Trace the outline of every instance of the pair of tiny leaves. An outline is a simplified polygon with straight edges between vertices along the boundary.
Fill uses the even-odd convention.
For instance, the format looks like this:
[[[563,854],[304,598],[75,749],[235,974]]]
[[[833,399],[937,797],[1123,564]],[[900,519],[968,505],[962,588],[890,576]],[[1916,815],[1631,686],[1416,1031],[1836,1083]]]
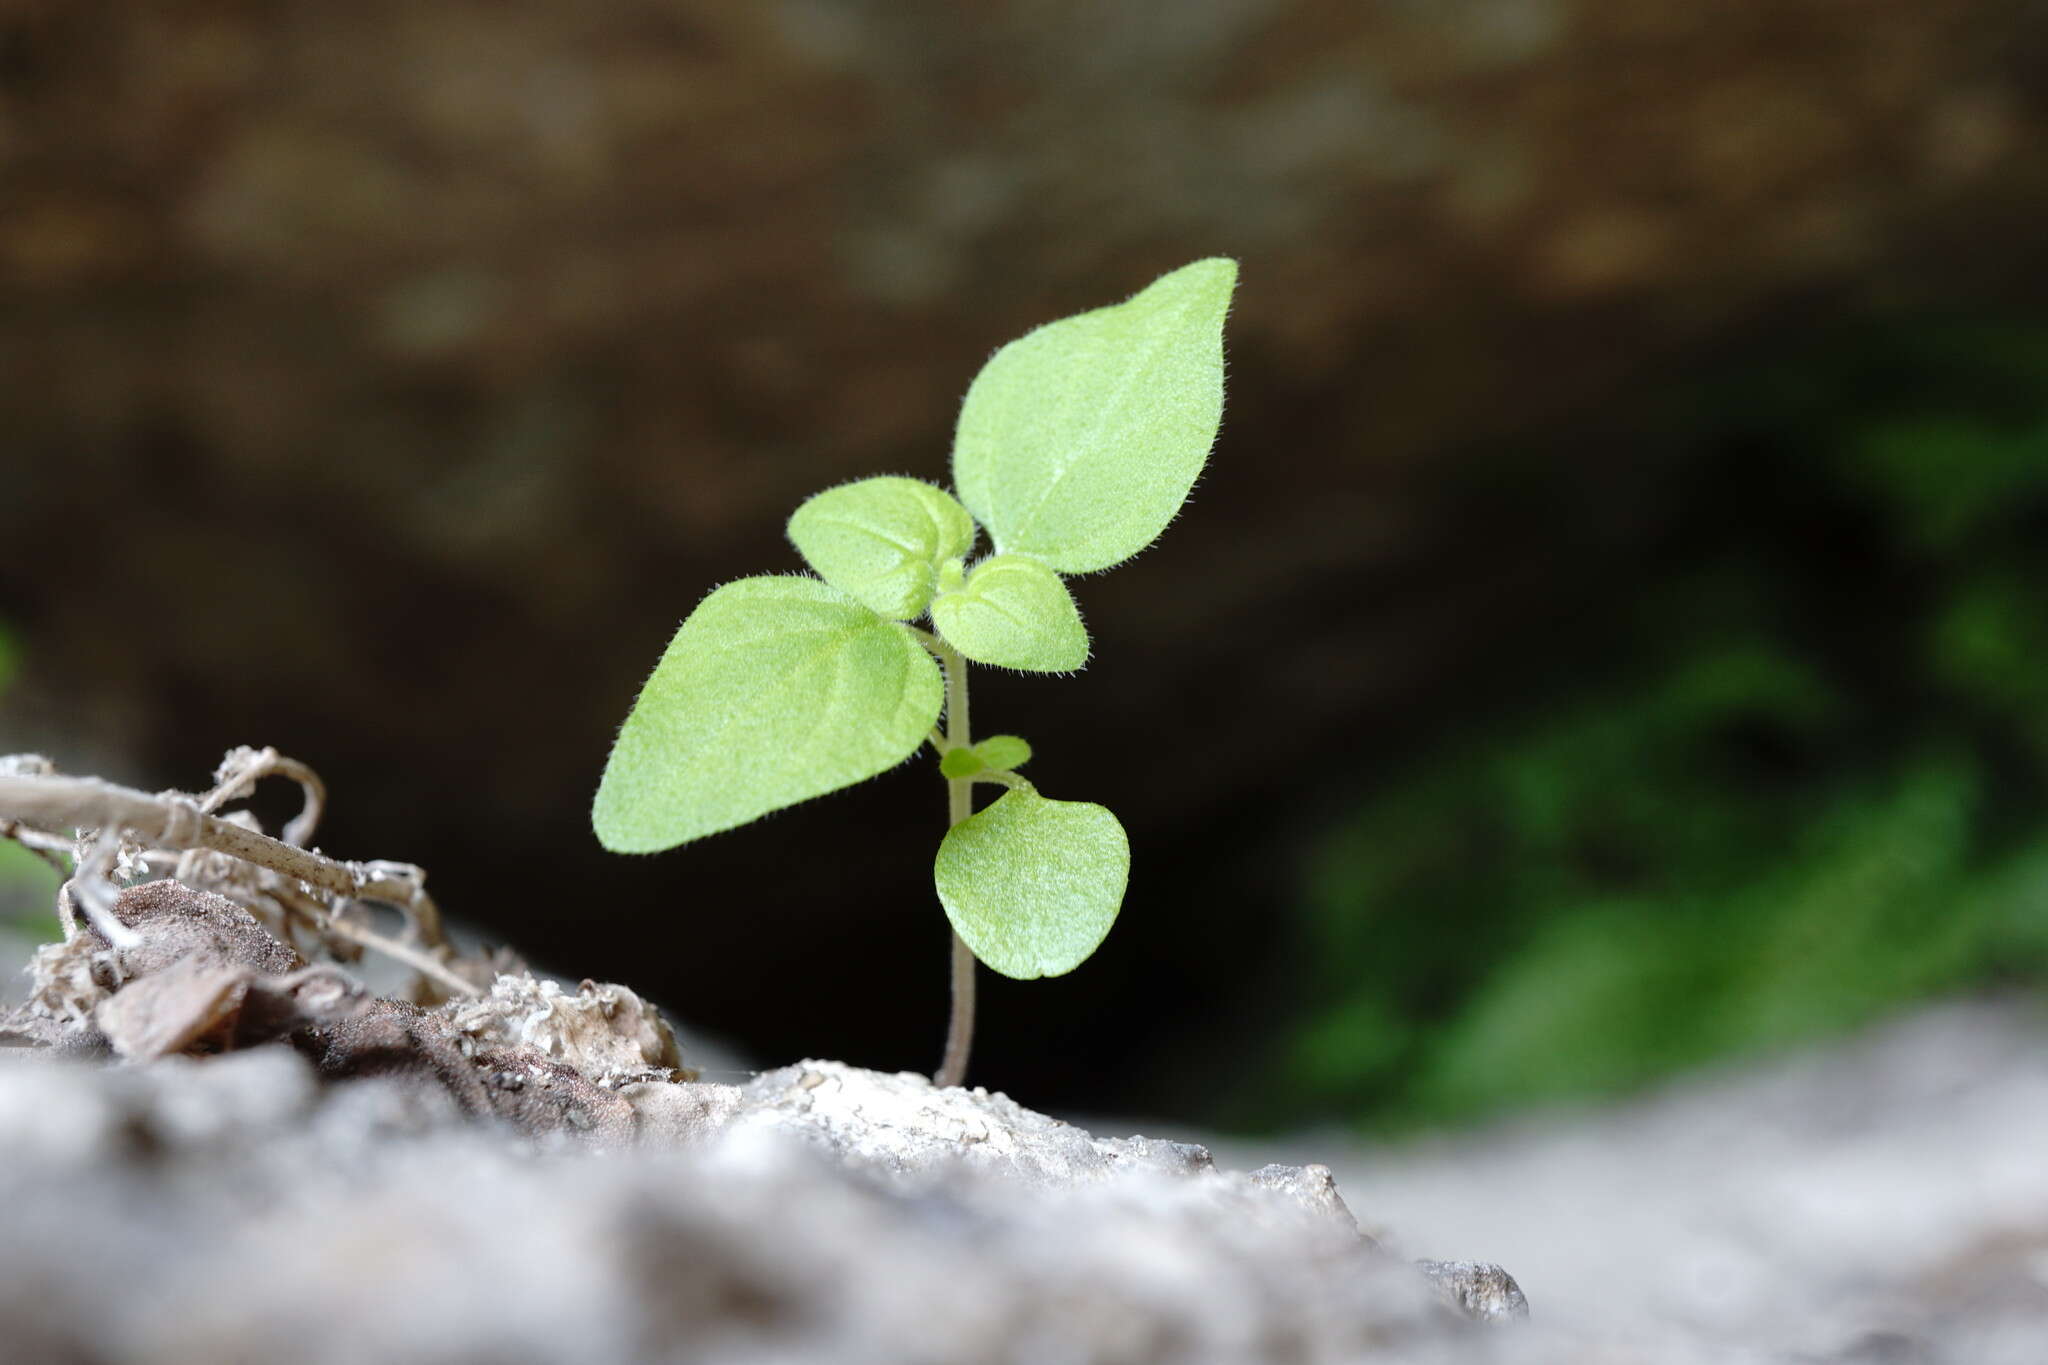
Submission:
[[[1088,637],[1070,593],[1053,568],[1024,554],[995,554],[966,571],[962,558],[973,548],[976,527],[967,510],[943,490],[911,478],[879,476],[825,491],[803,503],[789,521],[788,534],[809,565],[826,581],[887,620],[914,620],[928,613],[942,637],[971,661],[1027,671],[1069,671],[1083,666],[1088,654]]]
[[[743,579],[715,590],[680,628],[622,729],[594,806],[600,840],[616,852],[651,852],[747,822],[767,812],[862,780],[900,762],[928,738],[940,714],[944,687],[937,665],[911,633],[813,578],[781,576]],[[1092,954],[1114,922],[1128,877],[1129,843],[1113,814],[1098,805],[1051,800],[1020,787],[948,831],[935,863],[935,883],[950,921],[980,959],[1004,975],[1027,979],[1069,971]],[[1023,742],[999,735],[972,749],[986,768],[1013,767],[1029,756]]]
[[[791,537],[827,582],[795,577],[748,578],[713,591],[680,627],[620,731],[592,810],[599,841],[617,852],[651,852],[691,841],[878,774],[912,754],[936,725],[945,691],[937,667],[904,621],[929,610],[941,635],[970,658],[1015,668],[1077,668],[1087,655],[1086,635],[1059,575],[1108,568],[1146,547],[1174,516],[1201,469],[1221,418],[1221,330],[1235,278],[1235,263],[1219,258],[1175,270],[1126,303],[1049,324],[999,350],[970,387],[956,434],[954,473],[962,501],[914,479],[869,480],[821,495],[792,519]],[[1128,843],[1114,816],[1101,806],[1048,800],[1025,786],[949,831],[934,872],[942,902],[960,936],[994,969],[1021,978],[1067,971],[1091,954],[1114,920],[1128,875]],[[963,574],[978,519],[989,531],[996,553]],[[821,513],[800,532],[805,509]]]

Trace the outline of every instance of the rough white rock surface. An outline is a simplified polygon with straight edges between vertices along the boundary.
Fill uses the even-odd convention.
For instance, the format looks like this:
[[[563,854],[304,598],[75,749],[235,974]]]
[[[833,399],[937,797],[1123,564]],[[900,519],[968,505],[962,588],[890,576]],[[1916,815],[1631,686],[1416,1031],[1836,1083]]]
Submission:
[[[1337,1133],[1302,1140],[1296,1160],[1328,1163],[1395,1252],[1505,1260],[1534,1294],[1534,1320],[1491,1331],[1447,1317],[1442,1304],[1505,1319],[1525,1309],[1512,1278],[1464,1259],[1403,1264],[1361,1236],[1325,1165],[1219,1172],[1201,1147],[1149,1138],[1101,1138],[993,1095],[811,1061],[731,1085],[673,1083],[679,1060],[658,1018],[623,988],[505,979],[490,996],[433,1012],[358,995],[247,938],[245,914],[150,883],[116,902],[142,941],[113,974],[91,941],[41,961],[39,1005],[0,1024],[43,1050],[0,1048],[0,1362],[159,1360],[1462,1360],[1539,1365],[2043,1365],[2048,1342],[2048,1023],[2024,1004],[1953,1005],[1781,1062],[1688,1079],[1657,1096],[1428,1143],[1362,1150]],[[1255,1167],[1288,1149],[1268,1142],[1225,1163]],[[231,1055],[140,1064],[176,1047]]]
[[[296,1053],[268,1046],[215,1058],[110,1066],[13,1055],[0,1065],[0,1314],[8,1359],[176,1362],[734,1362],[1443,1361],[1489,1358],[1503,1330],[1462,1319],[1419,1272],[1364,1239],[1320,1167],[1221,1174],[1198,1147],[1140,1139],[1101,1139],[995,1096],[810,1061],[740,1086],[646,1085],[667,1098],[644,1116],[658,1140],[606,1151],[567,1137],[551,1145],[463,1116],[444,1092],[387,1078],[324,1085]],[[664,1127],[684,1107],[693,1122]]]
[[[1202,1148],[1141,1138],[1102,1139],[996,1096],[814,1061],[730,1085],[698,1083],[661,1016],[626,987],[501,974],[489,993],[432,1008],[374,996],[329,965],[308,966],[243,906],[168,878],[123,888],[104,908],[106,923],[34,958],[30,1001],[1,1016],[0,1175],[0,1317],[29,1361],[482,1361],[1343,1360],[1434,1350],[1474,1321],[1509,1317],[1522,1306],[1495,1293],[1493,1268],[1410,1266],[1363,1236],[1323,1166],[1218,1173]]]
[[[657,1010],[624,985],[585,981],[573,992],[554,980],[525,972],[498,974],[488,994],[474,1001],[451,1001],[442,1011],[467,1046],[497,1048],[533,1047],[547,1059],[567,1064],[592,1081],[607,1085],[659,1076],[665,1079],[684,1070],[676,1036]]]
[[[2048,1023],[2036,1000],[1940,1005],[1826,1047],[1690,1078],[1635,1101],[1515,1120],[1482,1132],[1362,1149],[1331,1133],[1222,1154],[1225,1160],[1313,1159],[1328,1162],[1371,1230],[1404,1255],[1480,1256],[1510,1266],[1536,1309],[1520,1348],[1544,1359],[1764,1365],[2044,1365],[2048,1360]]]

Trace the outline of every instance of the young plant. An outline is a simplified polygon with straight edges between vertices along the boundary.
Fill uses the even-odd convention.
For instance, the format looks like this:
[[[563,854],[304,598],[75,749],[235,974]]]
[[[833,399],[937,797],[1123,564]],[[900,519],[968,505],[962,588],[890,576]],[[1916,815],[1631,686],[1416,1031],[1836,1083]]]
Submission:
[[[953,1010],[938,1084],[961,1084],[971,1046],[975,959],[1019,980],[1066,973],[1091,956],[1116,919],[1127,883],[1130,847],[1120,823],[1104,806],[1047,798],[1018,773],[1032,749],[1015,735],[971,736],[967,662],[1034,672],[1072,672],[1088,660],[1089,639],[1063,577],[1108,569],[1148,546],[1179,511],[1219,429],[1223,393],[1222,328],[1237,274],[1234,261],[1207,258],[1167,274],[1126,302],[1048,324],[999,349],[972,383],[960,413],[952,456],[956,496],[915,478],[876,477],[833,488],[804,501],[788,522],[788,536],[816,576],[752,576],[715,589],[683,622],[621,727],[593,805],[593,825],[604,847],[622,853],[670,849],[879,774],[931,743],[948,786],[949,824],[933,868],[938,897],[953,928]],[[1005,789],[985,810],[973,810],[975,783]],[[991,552],[974,560],[979,528]]]

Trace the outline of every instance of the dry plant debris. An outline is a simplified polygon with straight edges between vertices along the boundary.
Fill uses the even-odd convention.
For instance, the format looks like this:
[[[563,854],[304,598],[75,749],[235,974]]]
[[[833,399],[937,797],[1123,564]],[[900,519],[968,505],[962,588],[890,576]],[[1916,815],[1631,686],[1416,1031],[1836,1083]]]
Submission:
[[[0,1019],[0,1041],[134,1062],[232,1051],[274,1041],[289,1043],[328,1077],[394,1076],[444,1091],[465,1115],[498,1118],[531,1135],[566,1133],[619,1141],[635,1134],[636,1116],[620,1087],[686,1077],[673,1034],[655,1011],[626,987],[585,982],[574,992],[522,970],[504,971],[505,955],[463,958],[448,944],[419,868],[393,862],[339,862],[309,847],[324,805],[326,790],[313,770],[270,749],[230,751],[205,794],[138,792],[93,779],[64,777],[35,755],[0,759],[0,832],[55,862],[67,875],[58,899],[65,938],[36,952],[29,1000]],[[269,776],[295,781],[303,792],[302,809],[273,840],[248,812],[218,813]],[[412,1000],[376,998],[341,968],[367,949],[385,953],[417,971]],[[370,928],[364,908],[373,902],[396,910],[404,925],[396,937]]]

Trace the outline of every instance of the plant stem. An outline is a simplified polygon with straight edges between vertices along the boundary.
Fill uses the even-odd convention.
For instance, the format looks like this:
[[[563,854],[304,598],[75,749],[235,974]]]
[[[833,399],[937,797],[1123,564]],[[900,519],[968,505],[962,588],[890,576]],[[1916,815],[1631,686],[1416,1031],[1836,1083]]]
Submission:
[[[951,1009],[944,1055],[933,1082],[939,1087],[956,1087],[964,1083],[971,1048],[975,1013],[976,960],[971,950],[956,932],[952,937],[951,978]],[[930,644],[943,670],[946,687],[945,739],[951,748],[971,745],[966,660],[944,640],[934,637]],[[948,829],[959,824],[973,814],[972,779],[948,779]]]

